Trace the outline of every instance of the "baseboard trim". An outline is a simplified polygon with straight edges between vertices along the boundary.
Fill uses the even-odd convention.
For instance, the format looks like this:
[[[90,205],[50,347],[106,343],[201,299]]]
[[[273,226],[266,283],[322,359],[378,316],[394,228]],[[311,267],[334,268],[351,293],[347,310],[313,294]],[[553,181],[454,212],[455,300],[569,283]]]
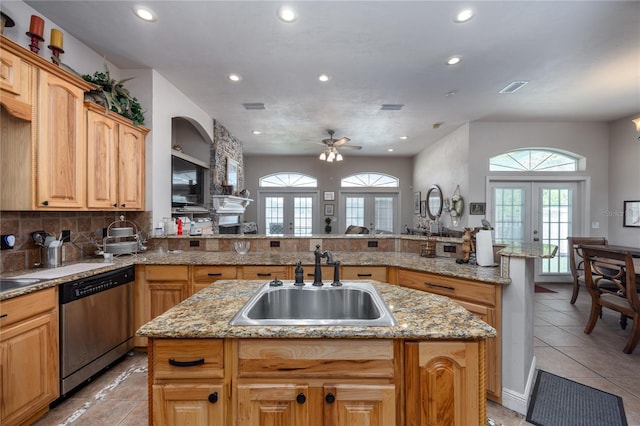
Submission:
[[[509,389],[503,387],[502,392],[502,406],[515,411],[523,415],[527,413],[529,397],[534,384],[536,367],[536,358],[534,356],[530,367],[524,392],[522,393]]]

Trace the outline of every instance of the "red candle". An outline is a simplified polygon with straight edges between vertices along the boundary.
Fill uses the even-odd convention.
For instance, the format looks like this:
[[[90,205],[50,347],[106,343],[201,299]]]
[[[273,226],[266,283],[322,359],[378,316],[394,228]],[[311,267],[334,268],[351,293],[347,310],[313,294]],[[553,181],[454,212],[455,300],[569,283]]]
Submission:
[[[31,16],[30,27],[29,32],[42,38],[44,33],[44,20],[38,16],[34,15]]]

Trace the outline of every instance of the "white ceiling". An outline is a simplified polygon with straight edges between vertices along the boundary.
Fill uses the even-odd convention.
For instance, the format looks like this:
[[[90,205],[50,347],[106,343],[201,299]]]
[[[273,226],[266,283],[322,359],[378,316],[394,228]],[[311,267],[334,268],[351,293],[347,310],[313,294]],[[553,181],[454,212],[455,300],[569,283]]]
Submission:
[[[122,69],[148,67],[156,70],[243,142],[245,154],[285,154],[318,155],[322,147],[313,143],[327,137],[326,128],[336,129],[335,137],[349,136],[352,144],[364,146],[361,151],[347,151],[347,155],[389,155],[387,148],[394,147],[394,155],[413,155],[468,121],[611,121],[640,112],[640,1],[483,1],[479,2],[427,1],[310,1],[288,2],[299,13],[295,23],[283,23],[275,14],[284,1],[29,1],[25,2]],[[145,23],[132,14],[132,5],[147,5],[157,16],[156,23]],[[499,90],[514,80],[526,80],[530,83],[514,94],[498,94]],[[476,15],[467,23],[454,23],[456,12],[469,5]],[[263,102],[267,109],[247,112],[241,103]],[[404,104],[402,111],[380,111],[381,104]],[[233,72],[242,74],[242,82],[232,83],[225,76]],[[447,67],[446,59],[460,54],[462,63]],[[321,72],[331,75],[331,81],[321,84],[316,78]],[[255,129],[263,131],[258,137],[250,132]],[[433,123],[443,123],[438,130]]]

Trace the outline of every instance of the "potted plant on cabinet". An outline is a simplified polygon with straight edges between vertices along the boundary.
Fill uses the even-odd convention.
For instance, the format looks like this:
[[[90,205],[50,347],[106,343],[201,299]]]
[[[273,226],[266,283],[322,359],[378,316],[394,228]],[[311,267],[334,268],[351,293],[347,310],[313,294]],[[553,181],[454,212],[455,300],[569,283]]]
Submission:
[[[325,224],[326,224],[324,229],[327,234],[331,233],[332,229],[331,222],[332,221],[331,217],[326,217],[325,220]]]

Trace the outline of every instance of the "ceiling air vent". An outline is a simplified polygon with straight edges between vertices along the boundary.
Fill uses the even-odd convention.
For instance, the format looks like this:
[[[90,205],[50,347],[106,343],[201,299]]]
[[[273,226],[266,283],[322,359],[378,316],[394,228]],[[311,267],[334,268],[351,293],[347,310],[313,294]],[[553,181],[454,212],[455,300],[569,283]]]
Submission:
[[[404,105],[402,104],[382,104],[381,109],[382,110],[391,110],[398,111],[402,109]]]
[[[242,104],[246,110],[263,110],[266,108],[265,107],[264,103],[244,103]]]
[[[527,84],[528,84],[528,81],[513,81],[501,90],[500,89],[499,93],[507,93],[507,94],[516,92],[518,90]]]

